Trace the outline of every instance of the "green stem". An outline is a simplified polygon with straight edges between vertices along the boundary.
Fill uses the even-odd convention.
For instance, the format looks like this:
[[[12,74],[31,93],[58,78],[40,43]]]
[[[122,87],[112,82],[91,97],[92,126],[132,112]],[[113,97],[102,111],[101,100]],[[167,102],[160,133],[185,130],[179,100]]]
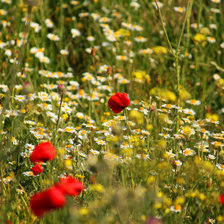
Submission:
[[[57,132],[60,118],[61,110],[62,103],[64,94],[61,95],[60,103],[58,116],[56,125],[56,129],[55,132]]]
[[[63,2],[64,1],[60,0],[60,50],[63,49],[63,44],[64,38],[63,40],[64,26],[64,17],[63,6]],[[64,61],[62,55],[60,61],[62,71],[64,71]]]
[[[191,10],[193,2],[193,0],[188,0],[187,8],[184,20],[181,31],[180,36],[179,38],[177,47],[175,57],[176,65],[177,83],[177,104],[179,108],[180,102],[180,72],[179,59],[180,45],[182,41],[183,37],[183,35],[188,18],[190,18]],[[176,132],[178,132],[179,128],[179,112],[177,109],[177,119],[176,128]]]
[[[124,114],[126,117],[125,121],[128,129],[130,132],[131,134],[131,128],[129,123],[128,122],[128,115],[126,109],[124,110]]]
[[[197,29],[199,30],[200,26],[200,22],[202,14],[203,4],[202,5],[202,0],[200,0],[199,4],[199,8],[198,19]]]
[[[160,19],[163,29],[166,39],[170,49],[172,55],[175,56],[175,53],[172,46],[167,33],[163,19],[161,11],[158,5],[158,4],[157,0],[155,0],[156,6],[158,10]]]
[[[187,10],[187,22],[186,20],[187,26],[186,24],[187,28],[187,39],[185,47],[184,56],[186,55],[187,52],[188,54],[190,42],[190,20],[192,8],[194,0],[192,0],[188,2],[190,2],[190,4]],[[182,69],[182,84],[184,84],[185,78],[185,72],[187,64],[185,60],[184,65]]]
[[[177,105],[179,108],[180,100],[180,72],[179,57],[180,45],[182,41],[185,27],[189,14],[190,16],[191,8],[193,0],[188,0],[187,8],[184,20],[181,31],[178,41],[176,49],[176,51],[174,51],[174,50],[169,39],[165,26],[162,16],[160,8],[159,8],[157,0],[155,0],[155,1],[159,14],[163,29],[163,30],[165,34],[168,45],[170,49],[171,54],[173,55],[175,59],[176,69],[176,73],[177,87],[176,91],[177,95]],[[176,122],[176,132],[178,132],[179,128],[179,112],[177,109]]]

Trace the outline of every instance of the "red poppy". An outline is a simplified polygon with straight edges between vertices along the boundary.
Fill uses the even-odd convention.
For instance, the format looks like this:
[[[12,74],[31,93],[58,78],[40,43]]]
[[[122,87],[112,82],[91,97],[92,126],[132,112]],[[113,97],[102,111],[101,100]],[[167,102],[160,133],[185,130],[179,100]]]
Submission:
[[[50,160],[51,160],[55,157],[56,153],[56,150],[53,145],[49,142],[45,142],[35,146],[34,150],[30,156],[30,161],[34,163],[37,162],[44,162]]]
[[[64,206],[66,202],[65,196],[63,191],[59,188],[57,187],[53,187],[38,193],[33,196],[32,197],[30,203],[31,211],[37,216],[43,216],[44,214],[45,213],[50,211],[51,210],[60,208]]]
[[[6,222],[7,224],[11,224],[13,223],[8,220],[6,220]]]
[[[109,107],[111,108],[114,113],[119,113],[127,107],[129,106],[130,102],[128,95],[125,93],[121,93],[119,92],[115,94],[116,95],[111,96],[108,102]]]
[[[72,196],[76,196],[80,194],[83,190],[84,188],[84,184],[78,180],[72,177],[68,176],[65,177],[61,178],[60,179],[60,183],[56,184],[57,187],[61,187],[59,188],[66,194]]]
[[[223,206],[224,204],[224,194],[222,194],[219,199],[220,202]]]
[[[35,164],[31,169],[34,175],[37,175],[43,172],[43,169],[41,165],[39,164]]]

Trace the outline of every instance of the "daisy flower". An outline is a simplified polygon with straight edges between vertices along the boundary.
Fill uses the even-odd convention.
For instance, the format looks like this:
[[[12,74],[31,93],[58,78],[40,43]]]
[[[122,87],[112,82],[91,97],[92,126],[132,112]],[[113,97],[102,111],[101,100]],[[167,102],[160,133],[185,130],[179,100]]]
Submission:
[[[53,22],[51,21],[53,20],[47,19],[46,18],[45,23],[48,28],[53,28],[54,26]]]
[[[186,148],[185,151],[184,149],[182,153],[186,156],[191,156],[195,155],[195,151],[189,148]]]
[[[80,31],[77,29],[73,29],[75,28],[71,29],[72,36],[73,38],[77,37],[81,35]]]
[[[188,115],[194,116],[196,114],[195,111],[191,110],[193,109],[188,109],[187,108],[183,109],[183,112]]]
[[[214,3],[221,3],[221,0],[210,0]]]
[[[141,36],[139,36],[133,39],[137,42],[145,43],[143,42],[145,42],[149,39],[146,38]]]
[[[194,99],[190,100],[185,101],[189,104],[193,105],[197,105],[197,106],[201,104],[202,103],[198,100],[197,100]]]
[[[130,3],[130,6],[134,8],[136,10],[140,8],[140,4],[134,1]]]
[[[221,13],[220,9],[214,8],[210,8],[210,11],[217,14]]]
[[[60,53],[63,55],[68,55],[69,53],[69,51],[65,49],[62,49],[61,51],[60,49]]]
[[[117,54],[116,59],[122,61],[127,61],[128,59],[128,57],[123,55],[118,55]]]
[[[181,212],[182,210],[181,205],[174,205],[176,206],[171,206],[170,209],[170,211],[175,212]]]
[[[186,11],[186,8],[184,7],[174,7],[174,9],[177,13],[178,12],[182,13]]]
[[[51,40],[54,41],[59,41],[60,40],[59,36],[58,36],[54,34],[50,33],[46,36]]]
[[[208,42],[211,43],[215,43],[216,41],[217,40],[213,37],[209,36],[210,37],[207,37]]]

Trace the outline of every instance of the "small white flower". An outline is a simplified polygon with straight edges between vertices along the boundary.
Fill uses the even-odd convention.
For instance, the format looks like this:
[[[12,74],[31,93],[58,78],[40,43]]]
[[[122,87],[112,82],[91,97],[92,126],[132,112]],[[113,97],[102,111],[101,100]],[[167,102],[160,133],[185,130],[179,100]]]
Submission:
[[[55,41],[59,41],[60,40],[59,36],[58,36],[54,34],[50,33],[46,36],[51,40]]]
[[[216,39],[215,38],[210,36],[211,37],[207,37],[208,42],[213,43],[217,42],[216,41]]]
[[[216,159],[216,157],[214,155],[210,154],[209,153],[208,158],[212,160]]]
[[[177,13],[178,12],[182,13],[186,11],[186,8],[184,7],[174,7],[174,9]]]
[[[163,7],[163,3],[157,1],[158,7],[161,8]],[[157,9],[157,6],[155,2],[153,0],[153,4]]]
[[[69,53],[69,51],[64,49],[60,50],[60,53],[63,55],[68,55]]]
[[[71,31],[72,35],[73,38],[77,37],[81,35],[80,31],[78,29],[74,29],[74,27]]]
[[[43,56],[39,58],[40,62],[48,64],[50,63],[50,59],[48,57],[44,56]]]
[[[185,101],[189,104],[194,105],[200,105],[202,103],[198,100],[192,99],[193,100],[189,100]]]
[[[54,25],[52,21],[53,20],[47,19],[46,18],[45,23],[48,28],[53,28]]]
[[[32,27],[37,34],[40,30],[41,28],[41,26],[37,23],[31,22],[30,25]]]
[[[11,0],[0,0],[4,3],[11,4]]]
[[[140,36],[136,37],[133,39],[137,42],[139,42],[143,43],[147,41],[147,38]]]
[[[139,9],[140,8],[140,4],[134,1],[130,3],[130,6],[134,8],[135,8],[135,10]]]
[[[95,37],[91,36],[89,36],[88,35],[87,40],[91,42],[94,41],[95,41]]]
[[[19,194],[23,194],[25,192],[21,189],[16,189],[17,193]]]
[[[210,23],[209,28],[213,29],[217,29],[217,25],[215,24],[211,24]]]
[[[220,9],[214,8],[210,8],[210,11],[214,13],[219,14],[221,12]]]

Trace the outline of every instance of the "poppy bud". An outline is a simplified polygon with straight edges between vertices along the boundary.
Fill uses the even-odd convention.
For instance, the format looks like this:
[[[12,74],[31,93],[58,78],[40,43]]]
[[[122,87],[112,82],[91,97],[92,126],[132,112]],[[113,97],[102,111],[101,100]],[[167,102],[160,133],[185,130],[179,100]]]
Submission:
[[[116,95],[111,96],[108,102],[108,106],[111,108],[114,113],[119,113],[127,107],[129,106],[130,102],[128,95],[125,93],[121,93],[119,92],[115,94]]]

